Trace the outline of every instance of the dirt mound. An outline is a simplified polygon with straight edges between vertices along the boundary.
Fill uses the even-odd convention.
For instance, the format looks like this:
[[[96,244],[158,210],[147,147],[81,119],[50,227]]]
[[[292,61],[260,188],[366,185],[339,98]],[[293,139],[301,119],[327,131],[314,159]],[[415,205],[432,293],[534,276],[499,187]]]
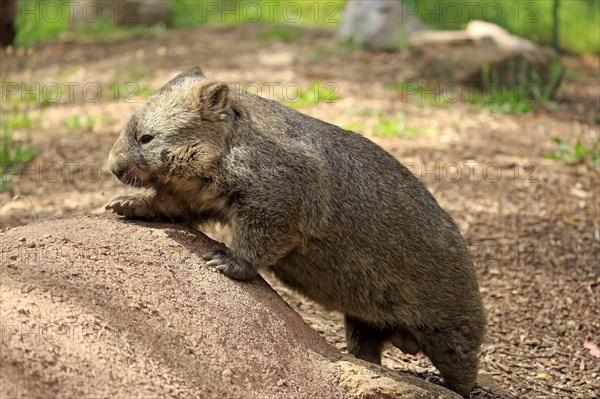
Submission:
[[[404,397],[408,398],[455,397],[451,392],[418,379],[391,373],[350,358],[345,358],[306,324],[261,278],[242,283],[231,280],[205,266],[199,255],[220,245],[201,234],[176,225],[131,222],[110,217],[77,217],[48,219],[2,232],[1,301],[2,338],[0,345],[0,397],[58,397],[299,398]]]

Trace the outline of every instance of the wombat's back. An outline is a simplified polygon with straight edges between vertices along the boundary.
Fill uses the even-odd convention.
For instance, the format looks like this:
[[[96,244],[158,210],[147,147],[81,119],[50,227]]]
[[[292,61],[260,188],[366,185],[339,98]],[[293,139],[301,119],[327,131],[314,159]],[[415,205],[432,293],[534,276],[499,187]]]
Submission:
[[[396,159],[374,143],[359,135],[283,107],[282,114],[288,129],[281,133],[307,144],[319,154],[327,169],[328,187],[321,188],[329,191],[331,204],[327,234],[312,240],[306,252],[289,256],[285,261],[287,265],[278,265],[273,270],[280,278],[318,302],[365,320],[377,323],[393,323],[400,319],[413,325],[444,324],[466,316],[481,320],[483,311],[475,273],[467,248],[457,226],[418,179]]]

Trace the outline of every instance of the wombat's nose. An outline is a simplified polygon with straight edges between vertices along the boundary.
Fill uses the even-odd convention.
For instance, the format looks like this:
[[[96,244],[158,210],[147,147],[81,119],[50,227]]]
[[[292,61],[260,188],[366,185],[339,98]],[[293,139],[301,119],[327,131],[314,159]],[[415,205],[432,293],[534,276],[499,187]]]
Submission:
[[[114,156],[112,150],[109,155],[108,164],[109,169],[120,181],[122,178],[126,173],[126,168],[124,168],[118,161],[117,163],[117,158]]]

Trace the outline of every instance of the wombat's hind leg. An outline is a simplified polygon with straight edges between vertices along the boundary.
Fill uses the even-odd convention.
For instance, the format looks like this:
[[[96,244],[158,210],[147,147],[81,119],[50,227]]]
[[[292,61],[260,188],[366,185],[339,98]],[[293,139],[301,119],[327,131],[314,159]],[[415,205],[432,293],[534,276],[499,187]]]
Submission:
[[[406,354],[415,355],[419,352],[420,349],[416,337],[409,330],[403,327],[396,327],[393,332],[390,339],[392,344]]]
[[[429,357],[433,364],[440,372],[446,385],[451,389],[464,396],[468,395],[471,390],[475,387],[477,378],[480,338],[469,333],[463,334],[460,330],[439,330],[435,329],[432,331],[428,331],[421,345],[421,349]]]
[[[381,354],[383,345],[390,337],[392,330],[378,328],[370,325],[358,319],[345,315],[345,325],[347,346],[348,352],[360,359],[377,364],[381,364]]]

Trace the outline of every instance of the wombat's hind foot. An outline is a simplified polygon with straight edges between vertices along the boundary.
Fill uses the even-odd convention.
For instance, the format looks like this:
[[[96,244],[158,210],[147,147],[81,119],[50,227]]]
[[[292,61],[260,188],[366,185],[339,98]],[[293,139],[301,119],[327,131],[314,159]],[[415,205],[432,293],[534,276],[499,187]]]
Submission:
[[[391,330],[374,327],[358,319],[345,315],[345,319],[346,339],[348,352],[360,359],[379,365],[381,364],[381,354],[384,343],[388,340],[391,334]]]
[[[229,252],[231,251],[217,250],[202,255],[203,259],[208,261],[206,265],[213,267],[227,275],[237,280],[246,280],[254,277],[257,273],[257,268],[244,261],[238,259]]]

